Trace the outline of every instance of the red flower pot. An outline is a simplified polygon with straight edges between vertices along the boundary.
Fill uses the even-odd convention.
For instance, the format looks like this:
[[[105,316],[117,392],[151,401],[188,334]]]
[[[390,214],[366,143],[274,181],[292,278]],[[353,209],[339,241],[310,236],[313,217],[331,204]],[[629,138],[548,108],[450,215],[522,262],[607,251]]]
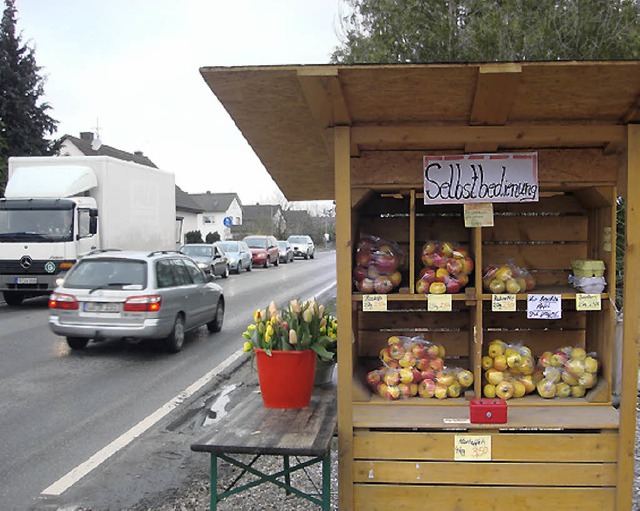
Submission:
[[[268,408],[302,408],[309,405],[314,383],[315,370],[317,355],[313,350],[293,351],[284,351],[273,350],[269,356],[263,349],[255,348],[259,383],[264,405]]]

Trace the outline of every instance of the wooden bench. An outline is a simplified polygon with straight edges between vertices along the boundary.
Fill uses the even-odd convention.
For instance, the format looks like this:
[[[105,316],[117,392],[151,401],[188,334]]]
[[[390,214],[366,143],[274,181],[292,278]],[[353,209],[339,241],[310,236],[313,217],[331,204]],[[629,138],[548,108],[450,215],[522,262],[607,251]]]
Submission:
[[[337,426],[336,385],[315,386],[309,407],[299,409],[269,409],[264,407],[260,393],[256,392],[240,403],[227,415],[214,425],[212,430],[198,442],[191,445],[193,451],[210,453],[210,510],[216,510],[218,502],[231,495],[251,489],[263,483],[270,482],[286,490],[287,494],[292,493],[319,505],[323,511],[330,511],[330,501],[331,441]],[[322,488],[321,495],[306,492],[292,486],[290,477],[292,473],[318,463],[322,463]],[[241,473],[224,491],[218,492],[218,458],[242,469]],[[283,469],[273,473],[265,473],[252,466],[262,456],[277,456],[283,458]],[[258,479],[236,486],[246,473],[254,474]],[[248,464],[233,455],[254,455]],[[290,456],[296,457],[295,465],[291,465]],[[298,460],[298,456],[311,458],[303,461]]]

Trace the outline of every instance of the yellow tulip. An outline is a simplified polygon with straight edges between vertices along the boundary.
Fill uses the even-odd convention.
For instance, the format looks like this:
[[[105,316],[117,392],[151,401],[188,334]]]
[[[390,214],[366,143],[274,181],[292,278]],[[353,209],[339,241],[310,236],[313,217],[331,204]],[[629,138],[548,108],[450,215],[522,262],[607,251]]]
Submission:
[[[253,345],[252,343],[247,341],[246,343],[245,341],[243,348],[244,352],[251,352],[253,349]]]

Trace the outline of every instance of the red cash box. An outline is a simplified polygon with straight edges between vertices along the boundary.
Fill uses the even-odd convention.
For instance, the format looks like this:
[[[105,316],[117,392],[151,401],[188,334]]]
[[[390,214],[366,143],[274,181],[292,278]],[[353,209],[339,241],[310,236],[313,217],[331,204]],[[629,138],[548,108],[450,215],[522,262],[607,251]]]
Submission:
[[[507,423],[507,402],[501,399],[470,399],[470,423],[496,423],[500,424]]]

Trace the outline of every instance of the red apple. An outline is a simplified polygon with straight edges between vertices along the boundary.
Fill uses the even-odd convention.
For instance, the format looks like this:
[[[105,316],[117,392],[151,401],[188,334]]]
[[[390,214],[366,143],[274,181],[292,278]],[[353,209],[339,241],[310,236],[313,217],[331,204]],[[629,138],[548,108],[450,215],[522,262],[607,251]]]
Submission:
[[[437,267],[438,268],[444,268],[446,264],[448,258],[441,252],[437,252],[432,255],[433,261],[433,266]]]
[[[436,371],[434,369],[430,368],[429,369],[420,372],[421,380],[428,379],[435,380]]]
[[[397,385],[400,381],[400,372],[396,370],[395,370],[387,372],[384,376],[384,383],[390,386],[393,385]]]
[[[382,294],[386,294],[392,291],[394,286],[388,276],[378,276],[374,281],[374,289],[376,293]]]
[[[439,371],[443,369],[444,365],[444,361],[442,358],[438,357],[437,358],[431,359],[429,364],[431,368],[435,371]]]
[[[423,358],[416,358],[415,366],[418,370],[422,371],[426,370],[430,367],[429,364],[429,359],[425,357],[421,357]]]
[[[473,271],[474,267],[474,262],[472,258],[467,256],[462,260],[463,262],[463,271],[465,274],[469,274]]]
[[[393,343],[395,344],[390,344],[388,347],[391,358],[395,360],[399,360],[403,357],[405,353],[405,349],[402,345],[398,343]]]
[[[446,292],[450,294],[455,294],[459,292],[461,287],[458,281],[454,278],[451,278],[447,281],[446,286]]]
[[[428,292],[429,287],[429,283],[422,279],[418,279],[416,282],[415,289],[416,293],[421,294],[427,294]]]
[[[375,388],[381,381],[381,376],[379,371],[378,370],[374,370],[367,373],[366,380],[370,387]]]
[[[456,277],[459,283],[461,288],[463,288],[468,284],[469,280],[469,278],[467,274],[461,274]]]
[[[367,269],[367,277],[373,280],[382,275],[379,269],[373,264],[371,264]]]
[[[430,379],[423,379],[418,386],[418,393],[421,397],[426,398],[432,398],[435,394],[435,390],[436,384],[434,380]]]
[[[359,249],[356,254],[356,264],[364,267],[368,267],[373,261],[373,256],[370,250],[363,249]]]
[[[356,283],[356,288],[361,292],[367,294],[373,293],[374,289],[374,280],[367,278],[363,279],[363,280]]]
[[[394,255],[387,253],[381,253],[377,255],[373,264],[378,270],[381,274],[388,275],[392,273],[397,269],[399,265],[399,261]]]
[[[435,281],[436,272],[434,269],[430,268],[423,268],[420,273],[420,278],[430,284]]]
[[[411,350],[414,355],[417,358],[415,359],[426,358],[427,354],[427,353],[426,349],[424,345],[420,343],[417,343],[413,345]]]
[[[464,263],[462,259],[450,258],[447,262],[446,266],[446,270],[452,275],[458,275],[462,273],[464,269]]]
[[[360,281],[364,280],[367,276],[368,275],[367,270],[366,268],[360,265],[358,265],[354,267],[353,272],[353,277],[355,281]]]

